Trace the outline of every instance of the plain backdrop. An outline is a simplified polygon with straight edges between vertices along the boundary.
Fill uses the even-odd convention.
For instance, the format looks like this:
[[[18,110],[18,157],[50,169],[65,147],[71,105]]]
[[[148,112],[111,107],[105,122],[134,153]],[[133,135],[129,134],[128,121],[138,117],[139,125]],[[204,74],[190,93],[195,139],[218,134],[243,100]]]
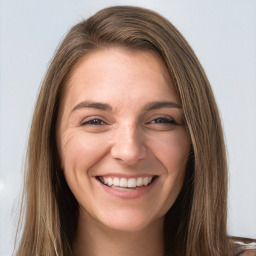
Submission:
[[[66,0],[35,0],[31,1],[19,0],[0,1],[0,174],[0,256],[6,256],[11,254],[18,213],[19,202],[22,191],[23,166],[27,141],[32,113],[39,87],[50,60],[58,44],[71,26],[94,13],[101,8],[112,5],[135,5],[153,9],[169,19],[184,35],[195,51],[205,70],[212,85],[221,114],[224,128],[228,154],[230,176],[229,181],[229,207],[228,230],[231,235],[251,237],[256,237],[256,171],[255,163],[256,157],[256,1],[242,0],[238,1],[212,0],[175,1],[169,0],[145,1],[134,1]]]

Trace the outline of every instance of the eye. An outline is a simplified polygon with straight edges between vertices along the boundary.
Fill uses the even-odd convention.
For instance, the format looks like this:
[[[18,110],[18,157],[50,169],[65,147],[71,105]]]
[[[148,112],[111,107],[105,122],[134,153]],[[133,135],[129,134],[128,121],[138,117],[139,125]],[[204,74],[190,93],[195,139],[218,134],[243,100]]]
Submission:
[[[102,120],[98,118],[94,118],[90,119],[89,120],[87,119],[83,120],[81,124],[83,126],[87,125],[96,126],[105,125],[106,123]]]
[[[152,120],[146,123],[147,127],[153,130],[160,131],[165,131],[174,129],[178,124],[174,119],[168,116],[158,116],[150,119]]]
[[[148,123],[159,124],[178,124],[175,122],[176,121],[170,118],[166,118],[160,117],[161,118],[157,118],[150,122]]]

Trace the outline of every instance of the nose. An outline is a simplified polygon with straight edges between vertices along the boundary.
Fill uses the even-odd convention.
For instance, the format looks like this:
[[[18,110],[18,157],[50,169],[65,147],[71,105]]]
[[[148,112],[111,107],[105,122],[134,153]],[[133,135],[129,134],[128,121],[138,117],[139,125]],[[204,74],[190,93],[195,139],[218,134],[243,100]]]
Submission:
[[[113,144],[111,149],[111,153],[112,157],[127,165],[134,165],[139,162],[146,158],[147,153],[147,149],[144,143],[143,135],[142,134],[139,130],[139,129],[132,125],[128,125],[126,126],[117,128],[114,138]]]

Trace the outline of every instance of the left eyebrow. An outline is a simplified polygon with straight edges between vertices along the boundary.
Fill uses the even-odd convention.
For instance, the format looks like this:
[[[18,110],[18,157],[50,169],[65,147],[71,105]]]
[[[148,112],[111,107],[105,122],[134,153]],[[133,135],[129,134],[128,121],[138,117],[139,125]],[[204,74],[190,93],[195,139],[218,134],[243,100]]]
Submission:
[[[145,105],[144,110],[145,111],[149,111],[163,108],[167,107],[168,108],[175,108],[182,109],[181,105],[177,103],[168,101],[155,101],[157,102],[152,102]]]

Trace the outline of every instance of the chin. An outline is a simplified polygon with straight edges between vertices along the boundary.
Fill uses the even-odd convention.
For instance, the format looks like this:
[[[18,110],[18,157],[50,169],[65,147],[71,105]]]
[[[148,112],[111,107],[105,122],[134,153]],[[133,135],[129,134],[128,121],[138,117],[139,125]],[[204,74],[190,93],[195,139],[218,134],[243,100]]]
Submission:
[[[117,212],[116,211],[113,215],[113,212],[109,214],[104,213],[104,218],[101,219],[100,222],[109,229],[114,230],[112,231],[129,232],[138,232],[149,229],[155,226],[157,222],[158,224],[163,222],[164,218],[164,216],[150,216],[148,212],[142,212],[138,210],[121,210]]]

